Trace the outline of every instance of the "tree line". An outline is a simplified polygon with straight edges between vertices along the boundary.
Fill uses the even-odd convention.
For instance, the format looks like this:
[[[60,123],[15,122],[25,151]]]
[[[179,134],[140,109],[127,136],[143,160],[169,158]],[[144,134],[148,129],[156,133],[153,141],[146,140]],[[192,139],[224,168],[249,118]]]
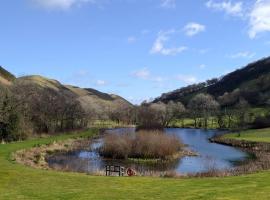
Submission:
[[[224,96],[215,100],[213,96],[204,93],[200,93],[195,96],[188,102],[186,106],[180,102],[176,102],[170,101],[166,104],[161,102],[149,103],[144,102],[141,106],[137,108],[137,123],[138,127],[149,129],[154,128],[162,128],[170,126],[174,126],[175,122],[178,122],[178,127],[210,128],[215,128],[237,130],[241,130],[247,128],[261,128],[270,126],[270,114],[266,113],[264,114],[253,112],[249,103],[243,98],[237,95],[233,97],[224,95]],[[234,104],[230,104],[232,99],[234,100]],[[192,121],[192,123],[188,122],[185,121]]]
[[[257,128],[270,126],[269,113],[264,116],[256,116],[256,113],[251,112],[249,103],[241,96],[237,89],[232,93],[226,93],[222,96],[216,99],[212,96],[208,94],[202,93],[195,95],[186,105],[180,102],[170,101],[168,103],[156,102],[144,102],[139,106],[133,106],[123,103],[113,107],[108,107],[98,108],[103,112],[97,112],[96,109],[84,109],[75,94],[66,89],[60,91],[47,87],[38,87],[33,84],[19,83],[21,84],[15,84],[9,87],[0,86],[0,141],[7,141],[22,140],[32,135],[45,133],[50,134],[71,130],[74,130],[88,127],[89,123],[95,120],[112,121],[119,124],[136,125],[138,129],[160,129],[173,126],[178,122],[177,126],[184,127],[204,128],[241,129],[252,126]]]
[[[53,89],[47,88],[37,87],[31,84],[14,84],[13,86],[8,88],[3,86],[0,89],[0,140],[10,142],[8,141],[22,140],[34,134],[49,133],[53,133],[81,128],[85,127],[87,123],[87,115],[82,108],[80,103],[77,101],[75,96],[68,92],[59,92]]]

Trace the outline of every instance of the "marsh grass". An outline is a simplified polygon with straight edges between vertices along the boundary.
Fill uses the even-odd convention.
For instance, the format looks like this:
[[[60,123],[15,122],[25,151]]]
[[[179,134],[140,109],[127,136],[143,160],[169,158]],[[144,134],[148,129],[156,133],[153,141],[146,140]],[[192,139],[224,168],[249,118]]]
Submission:
[[[181,142],[176,136],[171,135],[167,135],[162,132],[156,131],[140,131],[134,134],[121,134],[123,135],[116,134],[112,134],[105,136],[103,146],[99,149],[99,153],[104,157],[108,158],[121,159],[126,159],[130,158],[135,159],[153,159],[151,160],[159,159],[164,160],[173,158],[177,154],[181,151],[184,145]]]

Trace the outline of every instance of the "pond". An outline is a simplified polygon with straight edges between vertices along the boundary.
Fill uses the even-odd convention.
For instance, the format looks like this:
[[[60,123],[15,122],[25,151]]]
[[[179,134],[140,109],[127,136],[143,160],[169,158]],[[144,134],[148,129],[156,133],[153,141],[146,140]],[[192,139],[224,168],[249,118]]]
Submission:
[[[206,172],[212,169],[216,169],[220,170],[227,169],[231,169],[238,165],[243,161],[249,158],[249,154],[236,148],[219,144],[208,142],[210,137],[225,133],[217,130],[186,129],[176,128],[169,128],[165,130],[166,134],[173,134],[180,138],[183,143],[187,145],[187,148],[198,153],[200,156],[188,156],[175,160],[172,162],[157,162],[153,163],[129,161],[106,159],[102,158],[95,150],[102,145],[102,138],[94,141],[88,151],[84,150],[65,153],[59,153],[47,158],[50,167],[56,169],[71,171],[92,173],[96,174],[104,171],[106,165],[120,165],[126,167],[131,167],[141,174],[145,175],[153,173],[159,173],[167,171],[173,171],[180,174]],[[108,132],[120,134],[128,132],[134,132],[135,128],[123,128],[119,129],[114,129],[108,130]]]

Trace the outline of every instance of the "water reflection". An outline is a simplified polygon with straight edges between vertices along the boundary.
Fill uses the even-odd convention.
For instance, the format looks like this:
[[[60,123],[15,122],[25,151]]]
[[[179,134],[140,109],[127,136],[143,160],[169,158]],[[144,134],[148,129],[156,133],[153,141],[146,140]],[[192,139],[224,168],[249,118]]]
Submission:
[[[214,130],[184,129],[175,128],[165,129],[167,134],[173,134],[180,138],[183,143],[187,144],[189,149],[199,153],[200,156],[195,157],[189,156],[170,162],[159,162],[153,163],[118,160],[106,159],[102,158],[95,150],[102,145],[102,139],[97,140],[92,143],[89,151],[78,151],[61,154],[57,154],[50,157],[48,159],[49,166],[56,169],[62,169],[70,171],[84,172],[95,173],[103,171],[106,165],[120,165],[126,167],[131,167],[141,174],[145,174],[151,172],[157,172],[174,171],[181,174],[203,172],[213,169],[226,169],[233,168],[240,161],[247,160],[248,154],[236,148],[213,143],[210,143],[208,139],[223,132]],[[120,129],[112,129],[108,131],[111,133],[121,134],[136,131],[132,128],[124,128]]]

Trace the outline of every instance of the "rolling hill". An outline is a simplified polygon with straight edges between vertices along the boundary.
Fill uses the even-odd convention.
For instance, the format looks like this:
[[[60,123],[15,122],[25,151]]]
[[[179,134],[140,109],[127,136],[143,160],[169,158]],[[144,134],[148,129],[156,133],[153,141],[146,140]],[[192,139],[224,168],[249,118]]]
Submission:
[[[205,93],[209,94],[222,101],[222,100],[226,98],[231,100],[230,104],[232,105],[236,103],[239,98],[243,98],[247,100],[251,105],[256,106],[263,106],[270,103],[270,57],[267,57],[252,63],[251,63],[244,67],[236,70],[222,77],[209,80],[205,82],[200,83],[181,88],[171,92],[162,94],[162,95],[154,100],[154,102],[159,102],[180,101],[187,105],[188,101],[194,96],[199,93]]]
[[[6,70],[2,67],[0,65],[0,84],[6,85],[10,85],[16,78],[15,76]]]
[[[51,79],[37,75],[29,76],[25,76],[17,78],[5,69],[1,67],[0,70],[0,85],[5,86],[11,87],[12,85],[21,86],[25,84],[33,86],[37,88],[52,90],[62,94],[71,96],[77,99],[81,104],[83,108],[87,111],[91,110],[98,114],[102,114],[106,109],[110,110],[119,108],[120,106],[129,107],[134,106],[130,102],[119,96],[112,94],[103,93],[94,89],[88,88],[81,88],[74,86],[61,84],[59,81]]]

